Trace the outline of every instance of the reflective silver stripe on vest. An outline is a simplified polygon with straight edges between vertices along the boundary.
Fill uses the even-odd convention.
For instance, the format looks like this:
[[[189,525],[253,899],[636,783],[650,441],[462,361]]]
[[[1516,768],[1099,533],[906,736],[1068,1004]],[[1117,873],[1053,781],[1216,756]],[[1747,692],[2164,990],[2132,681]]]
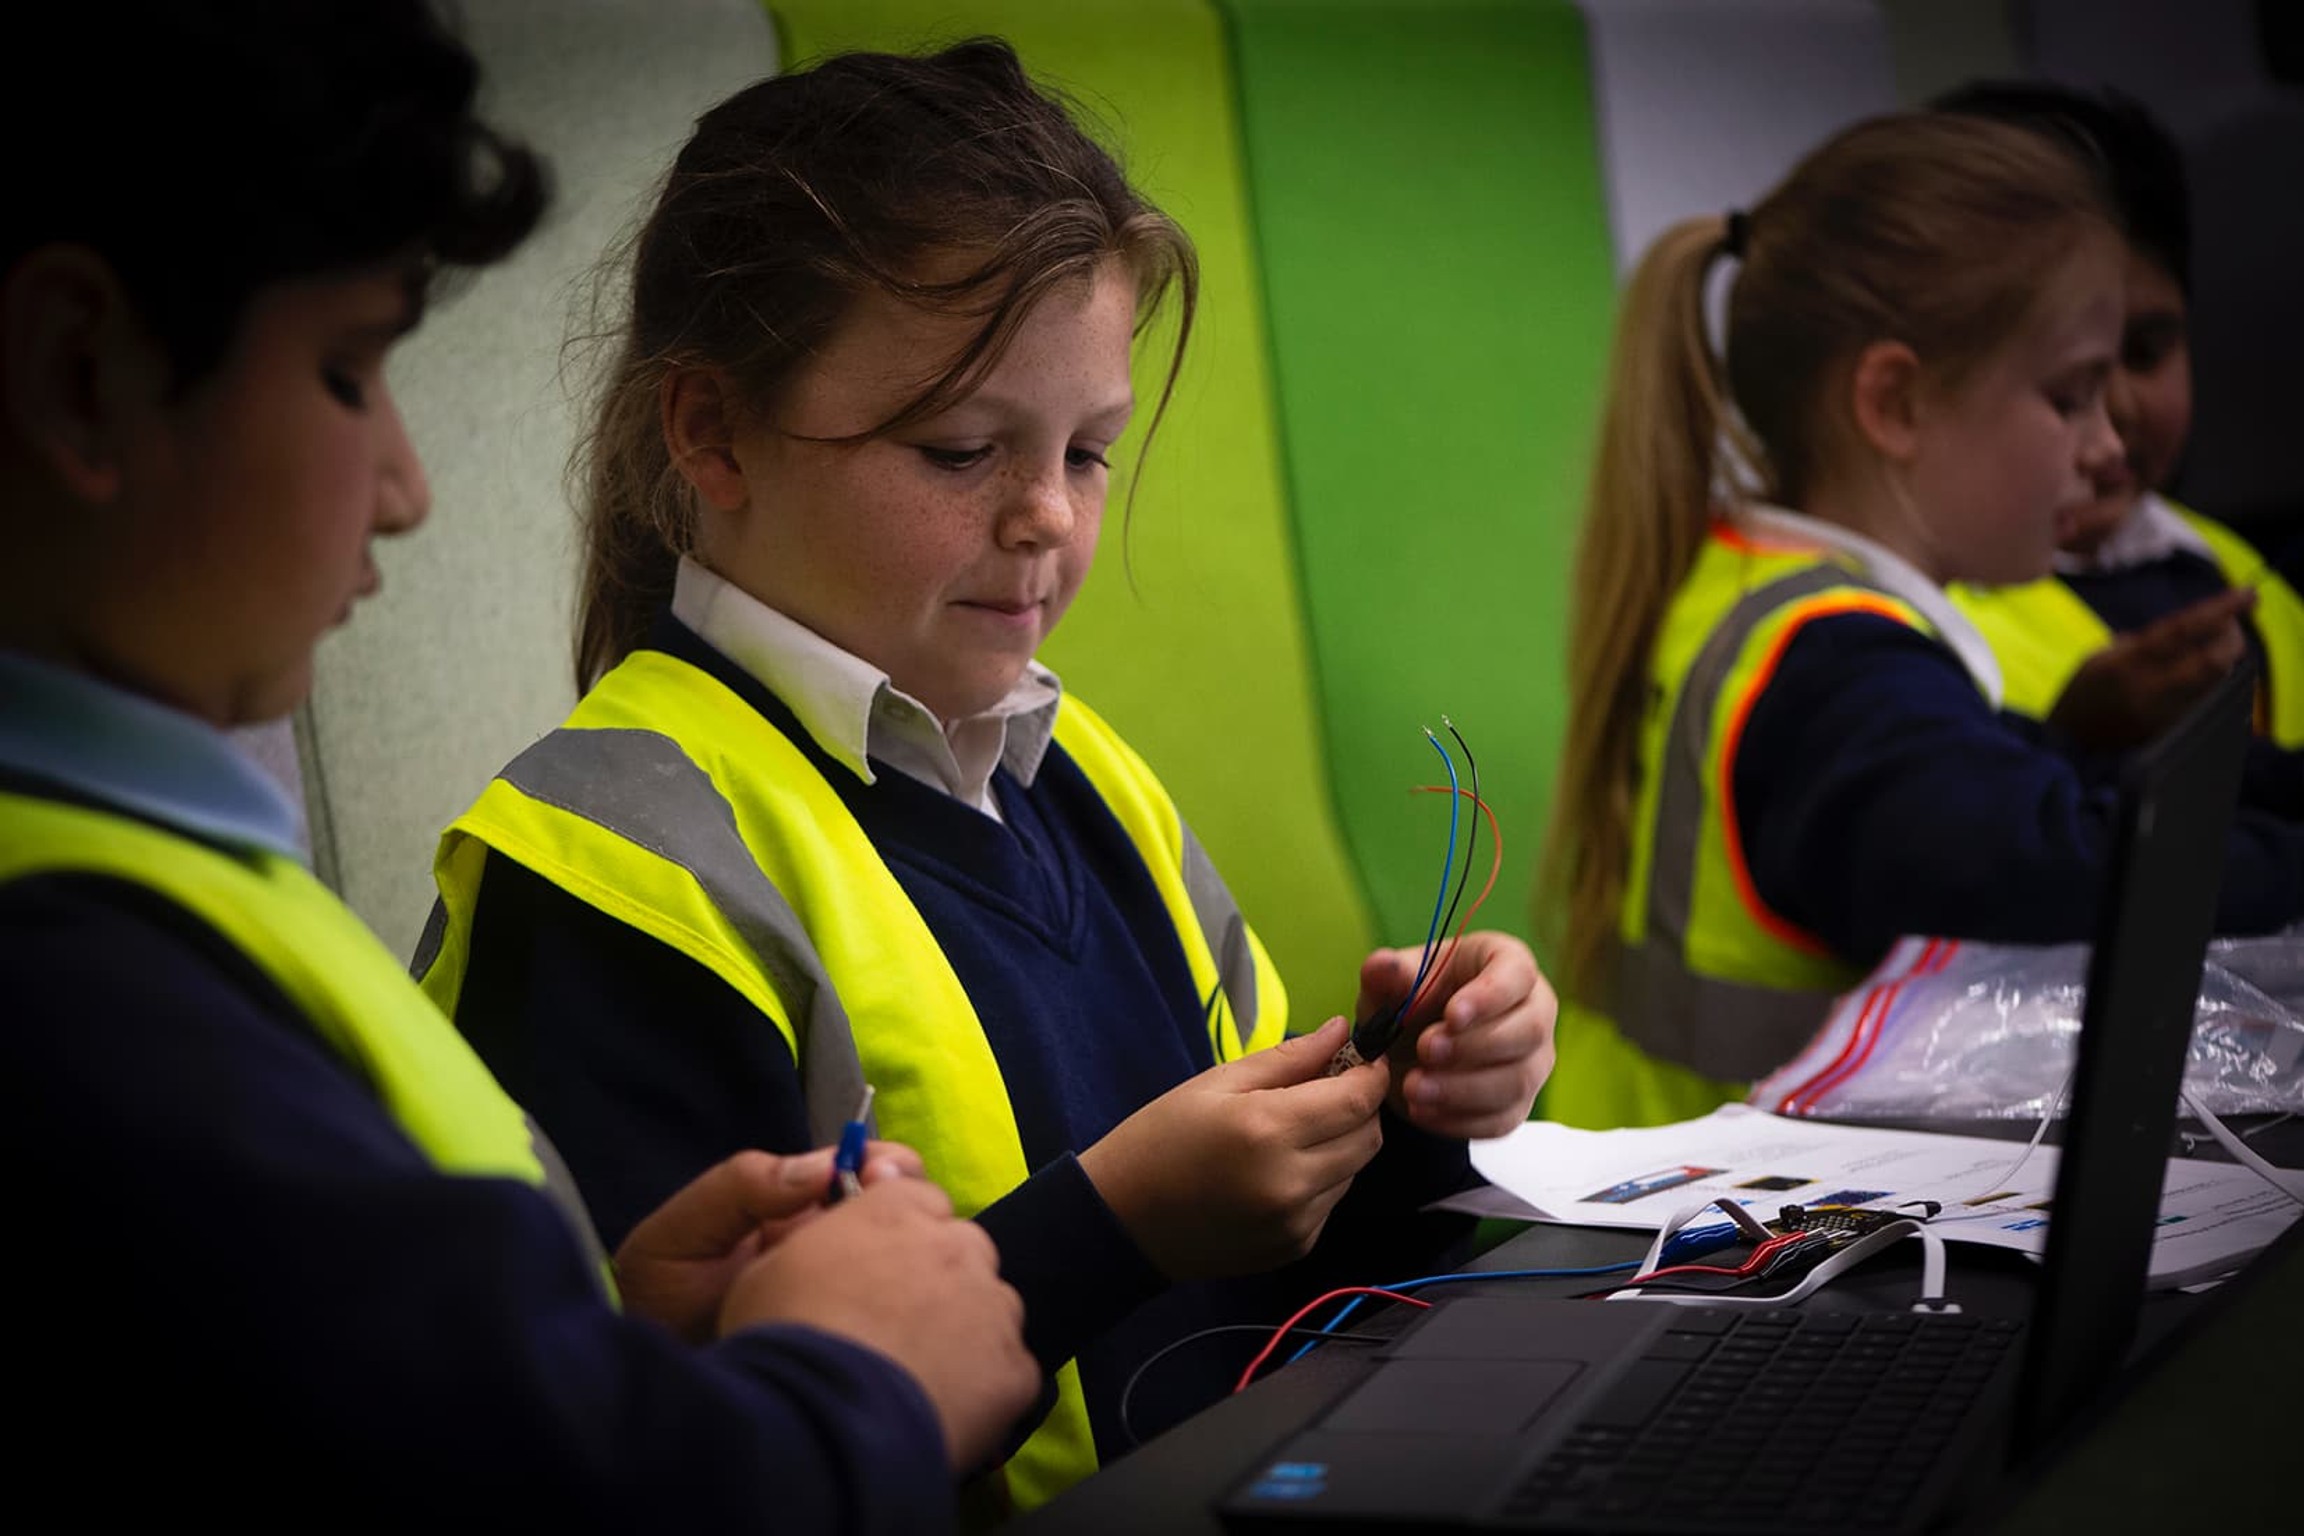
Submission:
[[[1651,1054],[1670,1059],[1710,1077],[1739,1081],[1755,1080],[1782,1065],[1808,1044],[1829,1013],[1833,993],[1783,990],[1699,975],[1684,965],[1677,949],[1651,939],[1617,952],[1613,976],[1612,1015],[1621,1031]]]
[[[444,902],[436,897],[409,964],[410,975],[421,984],[437,960],[446,935],[447,914]]]
[[[1211,950],[1221,991],[1230,1008],[1236,1038],[1243,1053],[1251,1043],[1259,1013],[1256,969],[1245,920],[1237,904],[1201,843],[1188,825],[1183,827],[1182,877],[1197,920]]]
[[[1684,958],[1706,805],[1705,766],[1717,698],[1754,628],[1786,604],[1821,591],[1851,586],[1879,590],[1853,572],[1834,565],[1805,568],[1744,595],[1706,641],[1681,690],[1664,743],[1643,942],[1616,954],[1610,1013],[1620,1031],[1647,1051],[1713,1077],[1752,1080],[1779,1066],[1804,1046],[1828,1013],[1832,993],[1777,989],[1704,976],[1689,968]]]
[[[801,1077],[812,1145],[831,1144],[862,1095],[864,1075],[848,1016],[805,929],[784,896],[759,868],[737,828],[732,809],[706,773],[668,736],[640,729],[560,729],[540,738],[498,775],[532,799],[576,815],[689,871],[710,901],[744,938],[788,1011],[801,1043]]]

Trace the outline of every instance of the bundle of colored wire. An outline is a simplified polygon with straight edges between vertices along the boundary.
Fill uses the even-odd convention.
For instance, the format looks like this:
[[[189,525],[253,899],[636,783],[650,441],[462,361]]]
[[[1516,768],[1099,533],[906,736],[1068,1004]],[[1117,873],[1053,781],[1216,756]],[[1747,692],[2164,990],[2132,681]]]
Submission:
[[[1460,789],[1455,762],[1433,732],[1424,727],[1425,736],[1443,762],[1449,778],[1450,812],[1448,835],[1441,877],[1426,935],[1411,985],[1392,1015],[1386,1033],[1395,1032],[1422,991],[1432,969],[1437,942],[1454,910],[1449,898],[1451,878],[1456,868],[1456,840],[1460,817]],[[1443,715],[1443,724],[1455,736],[1454,728]],[[1460,898],[1463,883],[1459,879],[1456,892]],[[1469,873],[1469,851],[1463,867]]]
[[[1958,1311],[1944,1296],[1945,1260],[1942,1236],[1920,1221],[1898,1218],[1848,1242],[1827,1238],[1827,1246],[1799,1253],[1803,1261],[1816,1260],[1789,1290],[1763,1295],[1728,1295],[1708,1290],[1694,1295],[1666,1286],[1644,1290],[1639,1279],[1608,1295],[1611,1301],[1645,1300],[1660,1303],[1737,1307],[1775,1307],[1797,1303],[1845,1271],[1905,1237],[1917,1236],[1923,1251],[1920,1293],[1914,1310]],[[1778,1236],[1734,1199],[1721,1195],[1684,1208],[1666,1220],[1640,1269],[1641,1276],[1652,1279],[1662,1267],[1666,1245],[1694,1219],[1714,1206],[1727,1215],[1735,1227],[1758,1246]]]
[[[1471,782],[1468,790],[1459,778],[1455,760],[1434,732],[1423,731],[1448,771],[1448,784],[1416,786],[1417,791],[1450,795],[1448,840],[1432,915],[1411,983],[1399,1004],[1388,1012],[1371,1016],[1370,1027],[1355,1031],[1355,1044],[1368,1046],[1361,1054],[1368,1057],[1386,1047],[1412,1012],[1436,990],[1472,917],[1491,895],[1503,864],[1501,832],[1492,808],[1481,798],[1479,771],[1474,753],[1450,719],[1443,715],[1443,725],[1462,753]],[[1482,816],[1492,832],[1492,863],[1482,890],[1467,908],[1463,904]],[[1469,799],[1476,813],[1464,831],[1462,857],[1458,856],[1458,831],[1463,822],[1461,807]]]
[[[1758,1281],[1819,1258],[1838,1246],[1835,1240],[1821,1231],[1805,1230],[1780,1234],[1758,1244],[1741,1263],[1733,1266],[1696,1263],[1674,1264],[1637,1274],[1622,1283],[1625,1288],[1644,1286],[1679,1277],[1721,1277]]]

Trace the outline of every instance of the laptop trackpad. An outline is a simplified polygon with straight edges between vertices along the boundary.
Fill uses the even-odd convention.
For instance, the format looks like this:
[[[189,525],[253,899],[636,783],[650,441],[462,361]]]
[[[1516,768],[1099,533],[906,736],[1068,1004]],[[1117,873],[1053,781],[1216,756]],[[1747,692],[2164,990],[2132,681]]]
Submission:
[[[1399,1432],[1488,1436],[1516,1434],[1542,1413],[1583,1369],[1578,1362],[1566,1360],[1395,1359],[1355,1390],[1325,1417],[1323,1429],[1350,1432]]]

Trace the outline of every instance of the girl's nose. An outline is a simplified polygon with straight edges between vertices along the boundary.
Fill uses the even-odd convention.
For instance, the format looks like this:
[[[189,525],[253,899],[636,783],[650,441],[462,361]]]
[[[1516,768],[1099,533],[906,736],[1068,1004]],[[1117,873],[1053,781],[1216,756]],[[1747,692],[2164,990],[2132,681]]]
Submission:
[[[1070,539],[1079,518],[1061,456],[1052,466],[1032,469],[1016,486],[1004,514],[999,537],[1008,547],[1035,548],[1061,546]]]
[[[2106,383],[2104,395],[2105,409],[2115,434],[2127,432],[2135,418],[2135,392],[2130,377],[2125,368],[2115,366],[2111,371]]]
[[[2097,409],[2090,412],[2084,425],[2080,445],[2078,466],[2083,474],[2093,478],[2107,473],[2117,465],[2126,451],[2109,409],[2109,392]]]

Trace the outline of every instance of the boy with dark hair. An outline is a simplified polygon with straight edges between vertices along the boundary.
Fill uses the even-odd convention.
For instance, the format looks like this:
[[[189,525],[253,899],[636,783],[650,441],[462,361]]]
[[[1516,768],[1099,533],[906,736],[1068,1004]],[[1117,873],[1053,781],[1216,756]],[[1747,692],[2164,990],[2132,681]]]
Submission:
[[[0,1067],[0,1159],[9,1170],[11,1386],[23,1412],[12,1461],[19,1502],[89,1524],[226,1515],[236,1526],[610,1528],[946,1529],[953,1518],[951,1471],[986,1458],[1038,1383],[989,1240],[922,1178],[908,1149],[877,1146],[857,1193],[827,1212],[831,1157],[738,1154],[669,1199],[607,1261],[551,1152],[383,946],[300,866],[289,805],[222,732],[287,711],[307,689],[313,644],[376,584],[368,543],[420,523],[429,497],[383,373],[392,342],[417,324],[436,270],[497,260],[534,226],[545,195],[538,162],[472,115],[476,65],[419,0],[124,0],[50,10],[42,40],[0,54],[0,137],[14,156],[0,213]]]

